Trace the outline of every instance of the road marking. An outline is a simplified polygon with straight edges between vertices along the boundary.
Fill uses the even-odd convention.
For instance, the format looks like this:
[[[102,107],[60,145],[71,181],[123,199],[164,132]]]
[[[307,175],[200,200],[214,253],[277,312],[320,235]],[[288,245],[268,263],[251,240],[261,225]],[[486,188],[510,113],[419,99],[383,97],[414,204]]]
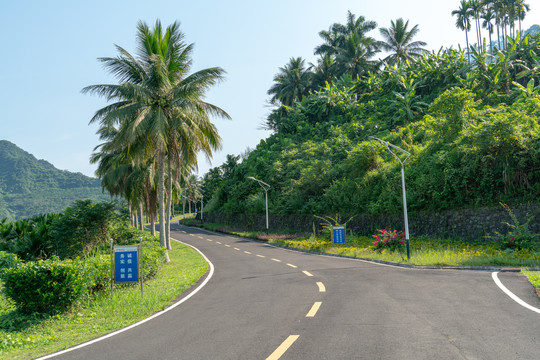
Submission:
[[[252,253],[248,251],[244,251],[244,253],[248,254],[252,254]]]
[[[311,309],[306,316],[307,317],[314,317],[322,304],[322,302],[315,302],[312,307]]]
[[[179,232],[186,233],[186,231],[182,230]]]
[[[191,236],[196,236],[193,234],[188,234]]]
[[[318,288],[319,288],[319,292],[326,292],[326,290],[325,285],[321,282],[317,282]]]
[[[214,240],[208,239],[207,240],[207,241],[212,242]]]
[[[239,251],[242,250],[236,247],[234,247],[234,251],[235,250]]]
[[[176,241],[192,248],[202,255],[202,256],[209,265],[209,273],[203,282],[193,291],[176,303],[153,315],[136,323],[105,335],[76,346],[51,354],[35,359],[36,360],[45,360],[76,350],[80,349],[101,341],[107,339],[141,325],[172,310],[185,302],[200,291],[210,280],[213,276],[215,268],[212,262],[200,250],[193,246],[173,238]]]
[[[280,359],[282,355],[286,352],[299,337],[299,335],[290,335],[270,356],[265,359],[268,360],[276,360]]]
[[[277,262],[281,262],[281,260],[273,258],[270,260]]]
[[[221,242],[217,241],[215,242],[218,244],[223,244]]]
[[[225,247],[232,247],[228,244],[225,244]]]
[[[256,256],[261,258],[265,258],[265,256],[263,255],[257,254]]]
[[[521,299],[510,291],[509,289],[504,286],[497,276],[498,272],[492,272],[492,277],[494,281],[499,287],[502,291],[506,293],[509,297],[522,306],[530,310],[540,314],[540,309],[539,309],[528,304]]]
[[[304,274],[310,277],[314,276],[310,273],[311,272],[306,271],[302,271]]]
[[[294,268],[297,268],[297,266],[292,264],[287,263],[287,266]]]

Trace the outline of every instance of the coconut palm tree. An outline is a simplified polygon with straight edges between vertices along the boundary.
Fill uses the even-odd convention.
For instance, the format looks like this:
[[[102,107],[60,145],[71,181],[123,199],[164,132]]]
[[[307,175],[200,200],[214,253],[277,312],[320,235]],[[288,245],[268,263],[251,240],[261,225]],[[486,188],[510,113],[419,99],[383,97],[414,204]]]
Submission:
[[[376,65],[375,61],[371,60],[378,50],[375,46],[371,44],[371,41],[367,41],[358,34],[357,33],[353,33],[345,39],[345,42],[339,48],[335,60],[339,70],[338,75],[348,75],[355,79],[362,76],[375,69]]]
[[[143,144],[147,155],[155,157],[159,176],[158,187],[158,196],[160,232],[160,241],[162,246],[166,246],[165,231],[165,188],[166,160],[170,146],[168,134],[179,124],[189,128],[196,136],[191,137],[193,141],[204,136],[204,131],[208,126],[207,122],[210,115],[229,118],[228,114],[220,108],[202,100],[207,90],[223,78],[224,70],[219,67],[204,69],[189,75],[191,64],[191,55],[194,44],[185,44],[178,21],[164,29],[158,19],[152,30],[143,22],[139,22],[137,28],[137,55],[133,55],[118,45],[119,56],[115,58],[101,58],[105,68],[119,80],[120,84],[102,84],[85,87],[82,92],[100,95],[113,102],[96,112],[90,123],[99,122],[103,125],[110,124],[121,124],[119,135],[127,151],[136,144]],[[186,122],[176,121],[179,119],[190,119]],[[191,144],[196,148],[200,145]]]
[[[392,19],[390,28],[380,28],[379,31],[384,40],[379,43],[382,49],[391,52],[384,60],[388,65],[396,65],[398,66],[404,64],[408,61],[410,62],[427,51],[422,47],[426,45],[426,43],[422,41],[412,41],[414,37],[419,33],[418,24],[408,30],[409,21],[405,22],[401,17],[394,22]]]
[[[293,106],[295,102],[301,101],[303,97],[307,95],[311,87],[311,80],[312,74],[309,69],[305,67],[305,60],[300,57],[296,58],[291,58],[288,64],[279,68],[279,72],[273,78],[274,83],[267,93],[273,97],[269,100],[274,104],[280,104],[288,106]]]
[[[452,11],[451,15],[457,17],[455,25],[459,29],[465,31],[466,39],[466,44],[468,56],[469,64],[470,62],[469,48],[468,37],[468,32],[471,28],[471,10],[469,2],[466,0],[461,0],[460,4],[460,8]]]
[[[362,16],[357,17],[348,10],[346,24],[334,23],[328,31],[324,31],[319,32],[319,36],[323,39],[324,43],[316,47],[314,53],[317,55],[336,55],[339,48],[344,46],[346,39],[353,34],[356,34],[363,39],[364,44],[375,46],[376,42],[373,38],[367,36],[366,34],[377,27],[377,23],[374,21],[368,21]]]

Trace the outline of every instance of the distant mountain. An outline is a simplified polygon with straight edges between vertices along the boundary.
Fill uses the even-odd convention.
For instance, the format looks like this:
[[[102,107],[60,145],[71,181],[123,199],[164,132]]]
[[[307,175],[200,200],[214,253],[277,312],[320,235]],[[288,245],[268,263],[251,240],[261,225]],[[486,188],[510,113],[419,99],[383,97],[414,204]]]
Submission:
[[[102,193],[100,179],[88,177],[80,173],[74,173],[56,168],[46,160],[38,160],[32,155],[21,149],[11,142],[4,140],[0,140],[0,219],[5,218],[11,221],[29,217],[40,214],[62,211],[75,200],[90,199],[97,201],[110,199],[108,195]]]

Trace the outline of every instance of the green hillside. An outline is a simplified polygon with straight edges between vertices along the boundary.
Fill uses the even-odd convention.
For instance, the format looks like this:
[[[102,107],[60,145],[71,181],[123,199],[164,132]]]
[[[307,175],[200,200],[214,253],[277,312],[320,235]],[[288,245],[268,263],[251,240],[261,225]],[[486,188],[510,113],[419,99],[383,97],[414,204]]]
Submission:
[[[91,178],[79,173],[73,173],[68,171],[56,169],[53,165],[43,160],[39,160],[7,140],[0,140],[0,218],[6,218],[10,220],[25,218],[40,214],[61,211],[75,200],[87,199],[98,200],[109,200],[108,196],[102,193],[99,179]]]
[[[275,94],[279,101],[266,120],[265,126],[275,132],[244,157],[229,155],[226,163],[209,171],[204,178],[203,194],[205,199],[210,199],[204,211],[234,214],[265,212],[264,193],[257,183],[247,178],[254,177],[271,185],[268,194],[270,212],[278,215],[299,214],[315,215],[336,214],[398,214],[402,209],[401,178],[400,165],[384,145],[370,137],[377,137],[407,150],[411,155],[405,164],[408,204],[410,211],[428,211],[495,206],[500,202],[511,204],[537,202],[540,195],[540,35],[536,34],[520,40],[508,38],[504,50],[493,51],[473,49],[470,55],[461,50],[447,49],[423,54],[416,59],[392,66],[379,65],[355,76],[342,72],[324,85],[313,84],[319,72],[310,73],[297,58],[281,69],[269,94]],[[301,81],[291,75],[301,73],[306,80],[306,91],[287,98],[288,90]],[[349,69],[342,65],[333,63],[336,69]]]

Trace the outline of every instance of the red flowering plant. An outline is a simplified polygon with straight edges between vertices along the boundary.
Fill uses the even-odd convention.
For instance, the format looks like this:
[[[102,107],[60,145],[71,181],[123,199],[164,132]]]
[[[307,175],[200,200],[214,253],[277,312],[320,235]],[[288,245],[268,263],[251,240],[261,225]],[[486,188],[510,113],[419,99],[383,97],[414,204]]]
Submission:
[[[380,252],[385,249],[392,251],[403,251],[405,243],[405,236],[403,232],[399,232],[396,230],[382,230],[378,230],[380,234],[371,235],[376,241],[372,242],[374,250]]]

